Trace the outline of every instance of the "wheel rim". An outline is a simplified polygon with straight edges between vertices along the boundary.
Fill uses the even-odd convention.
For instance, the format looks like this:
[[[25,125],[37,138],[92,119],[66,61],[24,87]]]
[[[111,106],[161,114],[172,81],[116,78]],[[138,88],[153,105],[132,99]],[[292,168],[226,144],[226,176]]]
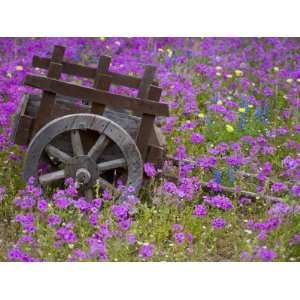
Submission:
[[[143,162],[139,151],[134,141],[126,131],[114,122],[104,117],[92,114],[72,114],[54,120],[45,125],[34,137],[29,145],[27,155],[25,159],[23,175],[26,181],[32,176],[36,177],[40,160],[43,154],[46,152],[56,158],[64,165],[64,169],[57,170],[53,172],[39,176],[39,180],[42,185],[69,177],[73,177],[80,186],[86,191],[90,189],[98,181],[102,187],[113,188],[110,183],[100,176],[102,173],[109,170],[114,170],[121,167],[127,167],[127,179],[126,186],[132,186],[137,191],[140,189],[143,178]],[[73,156],[52,145],[51,142],[58,136],[70,131]],[[123,157],[117,157],[109,161],[97,163],[97,161],[103,152],[110,143],[114,143],[122,153]],[[80,132],[91,130],[99,133],[99,137],[87,153],[84,152]]]

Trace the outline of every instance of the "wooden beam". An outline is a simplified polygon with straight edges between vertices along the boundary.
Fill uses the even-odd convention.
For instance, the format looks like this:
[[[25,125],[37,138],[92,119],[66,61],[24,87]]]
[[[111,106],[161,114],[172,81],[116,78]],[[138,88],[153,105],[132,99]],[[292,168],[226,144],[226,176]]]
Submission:
[[[95,102],[117,108],[121,108],[126,109],[133,111],[152,115],[169,116],[169,109],[167,104],[159,103],[149,100],[144,100],[117,94],[113,94],[109,92],[81,86],[79,85],[73,84],[60,80],[53,79],[42,76],[27,74],[24,83],[29,86],[36,88],[42,89],[46,91],[71,97],[85,99],[90,102]]]
[[[98,66],[95,78],[93,87],[96,89],[104,90],[108,91],[110,87],[110,85],[112,81],[112,76],[110,76],[105,74],[109,71],[109,67],[111,62],[111,58],[107,56],[101,56],[99,60]],[[105,109],[105,105],[94,102],[93,101],[91,109],[91,112],[97,114],[103,114]]]
[[[52,114],[55,103],[56,94],[48,91],[43,91],[43,93],[39,110],[34,124],[33,133],[34,134],[44,125],[48,122],[48,120]],[[50,78],[59,79],[61,75],[62,71],[62,66],[60,63],[63,59],[65,48],[61,46],[55,46],[52,56],[51,62],[50,62],[47,76]]]
[[[62,62],[62,73],[75,76],[93,79],[95,78],[97,72],[97,68],[90,67],[78,64],[66,62]],[[141,78],[124,74],[120,74],[115,72],[110,71],[106,74],[112,76],[112,84],[117,85],[126,86],[126,87],[138,89],[141,82]],[[37,56],[33,56],[32,66],[36,68],[47,69],[49,68],[51,60],[49,58],[45,58]],[[150,90],[150,94],[158,88],[158,82],[153,80]]]
[[[155,115],[146,113],[143,113],[141,122],[139,130],[137,137],[137,145],[141,153],[143,160],[145,161],[147,155],[148,145],[151,133],[153,132],[153,128],[155,119]],[[154,79],[156,68],[148,64],[145,68],[144,74],[140,85],[137,97],[142,100],[148,98],[150,90],[150,86]],[[154,95],[155,99],[153,100],[157,101],[159,100],[161,93],[157,93]]]

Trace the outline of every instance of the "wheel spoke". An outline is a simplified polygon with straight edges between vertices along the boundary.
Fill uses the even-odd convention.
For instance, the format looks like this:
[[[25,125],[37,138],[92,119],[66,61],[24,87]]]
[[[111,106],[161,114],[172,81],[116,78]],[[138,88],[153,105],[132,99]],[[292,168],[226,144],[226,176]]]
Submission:
[[[99,163],[98,166],[99,172],[103,172],[109,170],[120,168],[123,168],[127,166],[126,160],[123,158],[119,158],[121,159],[110,160],[112,161],[103,162]]]
[[[71,137],[72,147],[74,155],[75,156],[80,156],[84,155],[84,152],[80,135],[79,130],[73,130],[71,133]]]
[[[65,178],[65,172],[64,170],[61,170],[57,171],[49,173],[39,176],[39,180],[40,184],[44,185],[45,184],[49,183]]]
[[[109,144],[110,140],[103,134],[101,134],[96,142],[90,150],[88,154],[88,156],[89,156],[96,161],[101,155],[108,144]]]
[[[70,159],[71,159],[71,156],[70,156],[66,153],[62,151],[54,146],[50,145],[48,145],[45,149],[49,156],[51,156],[59,160],[60,162],[65,163]]]
[[[101,186],[109,189],[110,190],[114,190],[115,188],[113,185],[106,180],[101,177],[100,176],[97,180]]]

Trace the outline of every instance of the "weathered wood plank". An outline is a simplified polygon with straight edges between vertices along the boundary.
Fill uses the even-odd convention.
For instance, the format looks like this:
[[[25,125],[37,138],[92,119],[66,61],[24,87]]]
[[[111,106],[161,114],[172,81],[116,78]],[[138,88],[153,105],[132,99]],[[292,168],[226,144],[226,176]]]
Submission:
[[[78,64],[66,62],[62,62],[62,73],[91,79],[95,78],[97,72],[97,68],[90,67]],[[137,77],[124,74],[121,74],[110,71],[108,75],[112,76],[112,84],[126,86],[126,87],[138,89],[140,85],[141,79]],[[44,69],[48,69],[50,64],[51,59],[37,56],[34,56],[32,63],[33,67]],[[151,86],[150,90],[150,94],[158,89],[158,82],[154,81]]]
[[[142,119],[139,130],[137,138],[137,145],[141,153],[143,160],[145,160],[147,155],[148,145],[151,133],[153,129],[155,119],[155,115],[143,113],[142,115]],[[151,82],[153,82],[155,74],[156,68],[148,64],[145,68],[144,74],[140,85],[139,90],[137,97],[141,99],[147,99],[150,91],[150,86]],[[158,93],[154,95],[155,97],[154,101],[158,101],[160,97],[160,93]]]
[[[43,91],[43,93],[41,103],[37,117],[34,124],[33,133],[36,133],[42,126],[48,122],[48,119],[51,115],[54,107],[56,94],[48,91]],[[49,67],[47,76],[50,78],[59,79],[62,71],[62,65],[59,63],[62,62],[64,56],[65,48],[61,46],[55,46],[54,49]]]
[[[58,80],[53,79],[42,76],[28,74],[25,79],[25,84],[32,87],[59,94],[71,97],[78,98],[86,99],[88,101],[95,102],[117,108],[121,108],[130,110],[146,114],[154,115],[169,116],[169,110],[168,105],[162,103],[158,103],[150,100],[143,100],[117,94],[113,94],[106,91],[98,90],[91,88],[85,87],[78,85],[69,83],[64,81]]]
[[[96,89],[104,90],[108,91],[113,77],[105,74],[109,71],[109,67],[111,62],[111,58],[107,56],[101,56],[99,60],[98,66],[95,78],[93,87]],[[105,105],[94,102],[93,101],[91,109],[91,112],[97,114],[103,114],[105,109]]]
[[[30,139],[33,126],[34,120],[33,118],[27,115],[22,115],[19,120],[18,125],[18,126],[15,137],[15,143],[19,145],[26,145],[28,144]]]

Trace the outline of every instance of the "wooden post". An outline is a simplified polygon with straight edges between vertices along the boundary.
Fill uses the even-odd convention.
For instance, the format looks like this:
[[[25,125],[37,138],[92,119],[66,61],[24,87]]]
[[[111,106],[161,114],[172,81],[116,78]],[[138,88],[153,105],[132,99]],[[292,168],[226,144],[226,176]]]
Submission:
[[[40,107],[36,118],[35,123],[33,130],[34,135],[41,127],[47,123],[50,118],[51,114],[52,114],[55,103],[56,94],[51,92],[43,91],[42,96]],[[61,46],[55,46],[54,49],[48,70],[47,77],[55,79],[59,79],[61,75],[62,71],[62,63],[64,55],[65,48]]]
[[[101,56],[99,60],[98,67],[97,69],[93,87],[97,89],[108,91],[112,80],[112,76],[108,75],[109,67],[111,62],[111,58],[107,56]],[[99,114],[102,115],[105,109],[105,105],[93,102],[92,105],[91,112],[95,114]]]
[[[141,153],[143,160],[145,160],[147,155],[148,144],[154,123],[155,119],[155,115],[146,114],[142,114],[142,119],[137,137],[137,145]],[[155,76],[156,67],[149,65],[148,64],[145,68],[144,74],[140,85],[137,97],[141,99],[147,99],[149,96],[150,88]],[[161,91],[153,95],[151,100],[156,101],[160,100]]]

